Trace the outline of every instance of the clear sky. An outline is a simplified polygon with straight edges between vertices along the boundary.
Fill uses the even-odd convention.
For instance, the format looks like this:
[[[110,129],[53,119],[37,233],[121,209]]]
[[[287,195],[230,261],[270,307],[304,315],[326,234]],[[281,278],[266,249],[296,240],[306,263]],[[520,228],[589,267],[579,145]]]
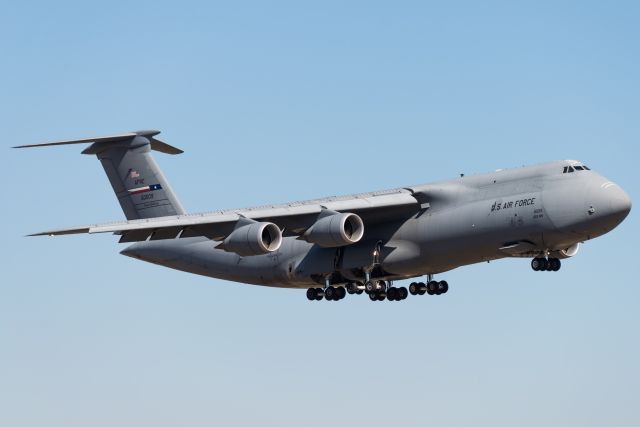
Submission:
[[[439,276],[452,286],[447,296],[410,298],[402,303],[371,303],[364,295],[333,303],[308,303],[302,291],[240,285],[178,272],[120,256],[116,237],[107,235],[28,239],[21,236],[44,229],[123,219],[123,215],[97,160],[80,154],[78,146],[15,152],[9,146],[151,128],[161,129],[164,140],[185,150],[182,156],[155,156],[186,208],[192,212],[382,189],[557,159],[579,159],[624,187],[638,206],[640,195],[637,160],[640,149],[640,7],[638,2],[313,2],[3,2],[0,17],[0,128],[2,132],[0,167],[4,231],[0,248],[0,426],[167,426],[258,425],[262,426],[393,425],[418,426],[639,426],[640,370],[637,206],[620,228],[588,244],[557,273],[533,273],[527,260],[508,260],[465,267]]]

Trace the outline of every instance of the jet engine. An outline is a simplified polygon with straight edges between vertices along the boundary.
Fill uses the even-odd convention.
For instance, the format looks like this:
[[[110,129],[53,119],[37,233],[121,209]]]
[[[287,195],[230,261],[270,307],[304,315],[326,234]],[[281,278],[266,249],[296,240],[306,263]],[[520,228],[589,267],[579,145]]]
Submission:
[[[317,220],[304,234],[302,238],[310,243],[314,243],[322,247],[339,247],[349,245],[358,242],[362,237],[364,233],[364,224],[362,220],[358,215],[351,213],[329,213]]]
[[[227,251],[236,253],[242,256],[249,256],[265,254],[278,250],[282,242],[282,234],[277,225],[269,222],[252,222],[248,224],[240,226],[227,236],[223,243],[222,248]]]
[[[550,257],[561,259],[564,259],[572,257],[576,255],[579,249],[581,243],[577,243],[565,249],[554,251],[550,253]]]

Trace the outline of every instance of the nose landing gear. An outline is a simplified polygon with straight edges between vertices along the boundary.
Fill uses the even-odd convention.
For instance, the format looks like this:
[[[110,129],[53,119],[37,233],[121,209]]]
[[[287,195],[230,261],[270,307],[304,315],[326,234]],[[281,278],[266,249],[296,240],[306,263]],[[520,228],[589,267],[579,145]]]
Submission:
[[[558,271],[561,267],[561,263],[560,259],[554,258],[549,258],[535,257],[531,262],[531,266],[534,271]]]

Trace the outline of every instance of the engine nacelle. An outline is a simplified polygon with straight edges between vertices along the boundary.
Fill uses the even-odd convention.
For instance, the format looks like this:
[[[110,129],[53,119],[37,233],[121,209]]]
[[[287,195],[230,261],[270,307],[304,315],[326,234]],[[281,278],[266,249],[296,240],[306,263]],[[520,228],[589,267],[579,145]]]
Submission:
[[[304,234],[302,238],[310,243],[314,243],[322,247],[339,247],[349,245],[358,242],[362,237],[364,233],[364,224],[362,220],[358,215],[351,213],[333,213],[325,216],[316,221]]]
[[[254,222],[239,227],[226,237],[222,246],[224,250],[236,253],[242,256],[249,256],[265,254],[278,250],[282,242],[282,234],[280,229],[275,224],[268,222]]]
[[[577,243],[565,249],[556,251],[553,251],[550,253],[550,257],[561,259],[564,259],[569,258],[575,256],[578,252],[581,243]]]

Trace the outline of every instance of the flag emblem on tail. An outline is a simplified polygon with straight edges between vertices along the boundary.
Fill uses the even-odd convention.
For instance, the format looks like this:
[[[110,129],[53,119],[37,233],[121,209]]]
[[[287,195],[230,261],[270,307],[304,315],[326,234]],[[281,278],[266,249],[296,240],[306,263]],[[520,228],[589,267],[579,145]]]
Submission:
[[[150,185],[127,190],[128,191],[130,195],[138,194],[153,191],[162,189],[162,186],[159,184],[152,184],[154,185]]]
[[[130,169],[129,172],[129,177],[132,178],[139,178],[140,176],[139,172],[133,169]]]

